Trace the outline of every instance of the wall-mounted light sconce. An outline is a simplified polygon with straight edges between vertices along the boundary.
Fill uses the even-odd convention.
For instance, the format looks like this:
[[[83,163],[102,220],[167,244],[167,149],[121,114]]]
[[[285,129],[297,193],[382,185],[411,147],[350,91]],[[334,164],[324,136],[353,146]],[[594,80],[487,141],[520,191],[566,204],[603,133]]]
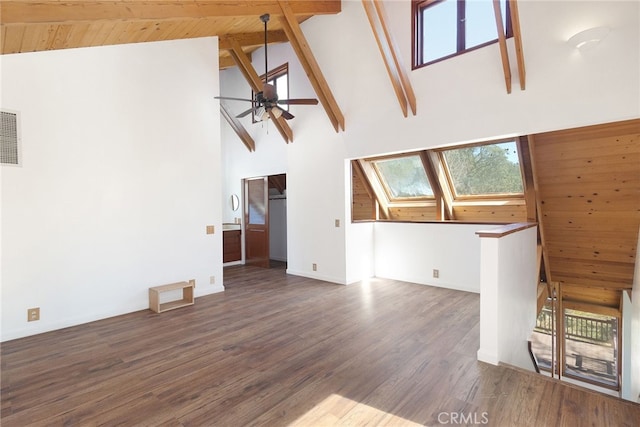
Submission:
[[[596,45],[609,34],[610,30],[608,27],[602,26],[587,29],[577,33],[570,38],[569,37],[568,43],[573,47],[581,51],[584,51],[592,48]]]

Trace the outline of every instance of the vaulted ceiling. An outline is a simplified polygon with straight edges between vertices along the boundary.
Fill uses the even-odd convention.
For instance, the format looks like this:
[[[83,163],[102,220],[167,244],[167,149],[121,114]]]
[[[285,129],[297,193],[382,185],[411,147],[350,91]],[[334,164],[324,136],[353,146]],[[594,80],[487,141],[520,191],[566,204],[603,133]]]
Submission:
[[[251,53],[263,45],[264,27],[259,17],[267,12],[271,15],[268,38],[270,43],[290,42],[306,72],[336,131],[344,128],[344,119],[300,30],[299,24],[316,15],[338,14],[341,10],[341,0],[167,0],[71,1],[49,0],[1,0],[0,5],[0,53],[5,54],[214,36],[219,37],[219,68],[238,65],[254,90],[260,90],[260,80],[251,64]],[[638,208],[638,121],[633,121],[605,136],[610,139],[603,143],[601,129],[596,129],[593,139],[580,135],[551,133],[538,135],[530,141],[535,150],[531,158],[536,181],[538,221],[541,225],[549,279],[567,284],[567,293],[574,285],[577,290],[572,298],[597,304],[616,306],[621,289],[629,289],[632,282],[638,226],[640,219]],[[405,116],[409,105],[415,115],[415,94],[405,83],[392,48],[394,41],[388,40],[382,11],[374,12],[381,4],[364,0],[363,4],[388,69],[396,67],[396,72],[389,72]],[[510,92],[511,80],[505,46],[501,39],[500,48],[506,86]],[[524,62],[521,50],[516,48],[520,86],[524,90]],[[286,141],[294,140],[291,130],[283,120],[274,121]],[[252,141],[248,137],[245,142],[251,151]]]
[[[143,1],[137,0],[105,1],[56,1],[48,0],[36,1],[28,0],[4,1],[0,2],[1,53],[5,54],[108,45],[215,36],[220,37],[220,68],[236,65],[228,51],[228,36],[232,36],[242,46],[242,50],[249,55],[264,44],[263,25],[259,18],[262,14],[268,13],[275,17],[283,14],[279,0],[230,1],[224,0]],[[287,2],[298,23],[302,22],[315,15],[340,13],[341,9],[341,0],[293,0]],[[280,19],[272,19],[269,23],[269,39],[271,43],[288,41]]]
[[[306,72],[336,132],[345,128],[344,118],[298,25],[316,14],[338,14],[341,10],[341,0],[242,0],[238,1],[218,0],[149,1],[139,0],[103,1],[12,0],[0,2],[0,23],[1,53],[5,54],[168,40],[215,36],[219,38],[219,67],[223,69],[237,64],[254,92],[262,91],[262,82],[251,62],[251,53],[264,45],[264,25],[260,17],[265,14],[270,14],[267,39],[269,43],[290,42]],[[251,151],[254,143],[239,123],[223,107],[221,112]],[[286,142],[293,142],[293,132],[283,117],[272,116],[274,125]]]

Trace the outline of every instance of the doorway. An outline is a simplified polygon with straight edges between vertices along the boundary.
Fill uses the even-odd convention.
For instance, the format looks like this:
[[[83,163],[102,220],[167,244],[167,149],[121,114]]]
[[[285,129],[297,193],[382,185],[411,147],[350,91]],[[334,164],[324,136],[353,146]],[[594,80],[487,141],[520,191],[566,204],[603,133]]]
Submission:
[[[287,208],[286,177],[285,173],[278,175],[273,175],[268,177],[268,187],[269,223],[269,242],[270,264],[272,268],[278,267],[282,268],[286,268],[287,260]]]
[[[245,264],[264,268],[277,267],[285,268],[287,260],[286,178],[286,174],[267,176],[244,179],[245,258]]]

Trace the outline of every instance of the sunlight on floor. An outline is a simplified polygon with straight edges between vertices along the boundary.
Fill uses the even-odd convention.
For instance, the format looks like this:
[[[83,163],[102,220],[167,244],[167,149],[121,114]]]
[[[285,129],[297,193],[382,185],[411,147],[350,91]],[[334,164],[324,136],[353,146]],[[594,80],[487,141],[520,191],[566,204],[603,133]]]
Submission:
[[[362,297],[361,302],[367,316],[371,318],[374,314],[373,299],[373,292],[371,288],[372,283],[376,283],[373,278],[362,280],[361,285],[361,293]]]
[[[332,394],[291,424],[289,426],[317,426],[321,427],[326,426],[361,426],[365,425],[388,426],[422,426],[422,424],[413,422],[381,410],[336,394]]]

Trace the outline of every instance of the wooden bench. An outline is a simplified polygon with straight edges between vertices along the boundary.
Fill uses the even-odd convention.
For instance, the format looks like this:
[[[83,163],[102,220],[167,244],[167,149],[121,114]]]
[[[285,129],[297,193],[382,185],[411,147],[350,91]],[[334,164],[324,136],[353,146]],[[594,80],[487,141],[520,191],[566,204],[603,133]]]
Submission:
[[[185,281],[159,286],[149,288],[149,308],[154,312],[159,313],[178,308],[194,304],[194,294],[195,280],[191,280],[187,282]],[[182,299],[161,303],[160,302],[160,294],[163,292],[178,290],[182,288]]]

